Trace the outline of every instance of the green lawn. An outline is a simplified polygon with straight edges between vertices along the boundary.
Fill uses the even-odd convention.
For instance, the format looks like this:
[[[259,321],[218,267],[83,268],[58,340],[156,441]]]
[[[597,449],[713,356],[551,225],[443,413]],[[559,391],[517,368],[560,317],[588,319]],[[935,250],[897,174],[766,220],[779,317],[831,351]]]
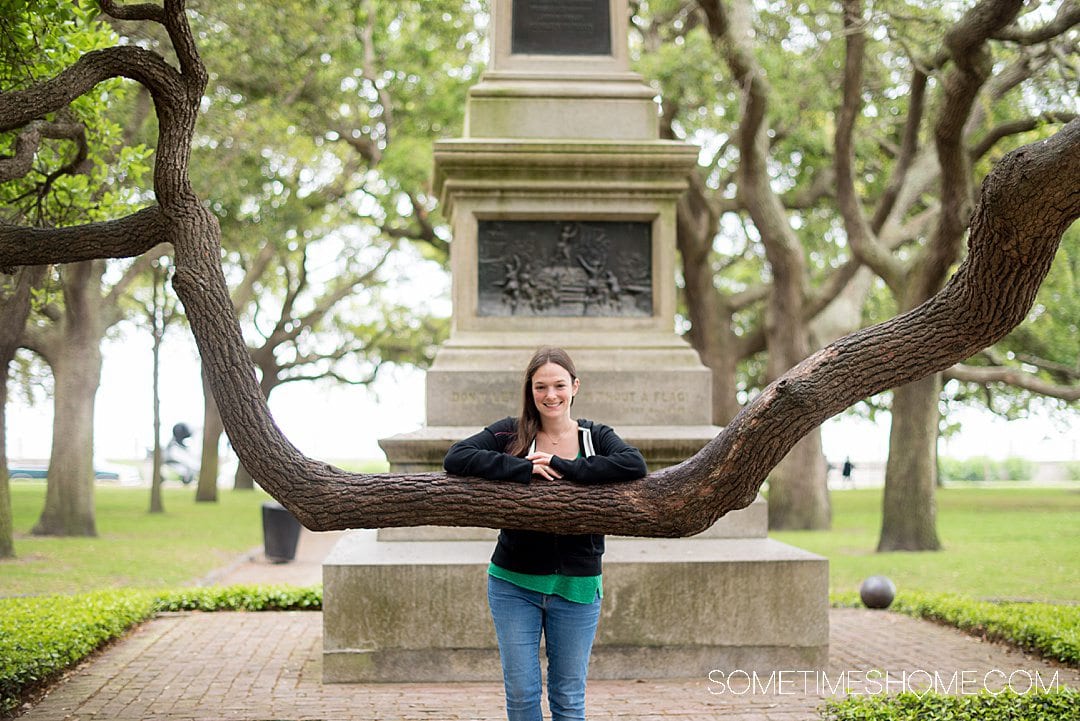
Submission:
[[[1080,601],[1080,489],[952,489],[938,493],[939,533],[946,550],[934,553],[874,553],[880,522],[881,490],[833,492],[834,526],[830,532],[777,532],[772,537],[826,556],[830,559],[831,591],[842,594],[856,591],[862,578],[876,574],[888,575],[902,591],[953,592],[974,598]],[[147,515],[149,490],[100,485],[96,493],[98,537],[91,539],[36,538],[27,534],[41,512],[45,484],[39,481],[12,482],[17,560],[0,562],[0,595],[14,595],[76,592],[108,587],[159,588],[190,584],[262,542],[260,506],[267,497],[264,493],[222,490],[218,504],[195,504],[193,488],[166,488],[166,515]]]
[[[190,584],[215,569],[230,563],[241,553],[262,544],[261,504],[270,497],[260,491],[219,491],[219,503],[194,503],[195,488],[164,488],[165,514],[148,514],[149,489],[98,485],[95,490],[97,538],[64,538],[36,537],[29,534],[44,504],[45,485],[44,481],[11,481],[16,560],[0,562],[0,592],[1,596],[77,592],[109,587],[133,587],[156,588]]]
[[[832,493],[834,527],[828,532],[774,532],[772,537],[830,558],[830,589],[835,593],[854,592],[863,578],[880,573],[892,579],[901,591],[953,592],[975,598],[1080,601],[1080,485],[1076,489],[1020,488],[948,488],[937,492],[938,532],[945,550],[938,552],[906,552],[874,553],[880,531],[882,490],[839,491]]]

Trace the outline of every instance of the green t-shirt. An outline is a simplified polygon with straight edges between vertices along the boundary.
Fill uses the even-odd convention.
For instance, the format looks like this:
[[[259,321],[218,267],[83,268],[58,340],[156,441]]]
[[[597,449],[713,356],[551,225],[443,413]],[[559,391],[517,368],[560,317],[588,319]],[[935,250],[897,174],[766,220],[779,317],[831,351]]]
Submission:
[[[557,595],[567,600],[578,603],[593,603],[598,597],[602,598],[602,575],[590,576],[568,576],[560,574],[539,575],[516,572],[505,569],[493,563],[489,563],[488,574],[523,588],[548,595]]]

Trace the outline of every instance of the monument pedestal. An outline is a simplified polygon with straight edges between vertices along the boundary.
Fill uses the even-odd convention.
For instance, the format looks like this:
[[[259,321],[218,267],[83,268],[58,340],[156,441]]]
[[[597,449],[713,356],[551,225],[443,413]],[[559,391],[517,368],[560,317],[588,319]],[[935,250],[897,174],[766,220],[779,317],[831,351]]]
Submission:
[[[626,0],[492,0],[492,64],[469,94],[464,137],[435,144],[435,191],[453,232],[450,258],[453,311],[450,334],[427,374],[426,428],[380,441],[395,472],[439,471],[448,446],[500,418],[520,412],[524,368],[537,346],[559,345],[573,356],[581,382],[572,415],[608,424],[643,453],[652,470],[678,463],[697,452],[721,430],[711,424],[711,375],[688,344],[674,333],[677,205],[701,151],[691,144],[658,139],[656,93],[628,68]],[[692,539],[660,540],[610,538],[604,561],[605,598],[590,673],[593,678],[704,677],[712,670],[814,669],[825,665],[828,646],[828,576],[826,559],[766,538],[767,512],[761,499]],[[494,530],[421,528],[357,531],[343,538],[324,563],[324,681],[439,681],[497,679],[500,663],[486,600],[485,572],[494,544]]]
[[[727,515],[702,535],[688,539],[650,540],[609,537],[604,562],[604,604],[589,673],[595,679],[686,677],[706,678],[711,670],[763,671],[822,668],[828,657],[828,576],[826,559],[765,537],[767,512],[763,498],[749,507]],[[495,681],[501,677],[497,646],[486,600],[486,570],[494,544],[495,530],[426,528],[354,531],[342,539],[324,562],[324,682]]]

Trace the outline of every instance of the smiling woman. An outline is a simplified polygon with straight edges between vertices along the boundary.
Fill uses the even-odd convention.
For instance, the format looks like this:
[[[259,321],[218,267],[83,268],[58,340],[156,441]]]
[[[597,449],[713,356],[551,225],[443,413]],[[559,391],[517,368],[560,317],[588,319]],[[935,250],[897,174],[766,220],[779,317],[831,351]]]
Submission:
[[[545,636],[548,662],[549,704],[555,718],[584,718],[586,672],[599,618],[602,591],[601,558],[605,548],[603,534],[565,534],[503,529],[488,568],[488,598],[501,658],[509,720],[541,718],[540,637]],[[522,483],[561,479],[590,484],[633,480],[646,474],[646,463],[638,450],[626,444],[607,426],[571,416],[572,404],[581,384],[570,356],[562,348],[538,348],[527,368],[522,389],[522,411],[519,419],[505,418],[451,447],[443,464],[449,473]]]

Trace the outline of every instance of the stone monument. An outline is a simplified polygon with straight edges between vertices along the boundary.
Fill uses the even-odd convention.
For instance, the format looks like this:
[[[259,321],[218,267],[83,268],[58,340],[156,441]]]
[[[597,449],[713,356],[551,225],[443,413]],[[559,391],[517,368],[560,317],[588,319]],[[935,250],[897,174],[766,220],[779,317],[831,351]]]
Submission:
[[[652,469],[683,461],[721,431],[710,424],[710,376],[694,351],[674,332],[676,203],[697,160],[698,147],[659,139],[655,92],[628,68],[626,0],[492,0],[491,65],[468,95],[464,137],[435,144],[435,186],[453,230],[451,261],[453,313],[450,335],[426,376],[426,427],[380,441],[394,471],[439,470],[448,445],[502,416],[518,414],[523,370],[538,345],[558,345],[570,351],[582,379],[574,416],[601,420],[642,451]],[[676,540],[610,539],[604,561],[605,598],[590,674],[593,678],[704,676],[712,669],[816,668],[828,658],[827,561],[766,537],[767,513],[761,497],[747,509],[729,514],[698,538]],[[494,632],[487,610],[485,572],[496,532],[489,529],[425,527],[356,531],[343,538],[324,563],[324,681],[480,680],[501,677]]]

